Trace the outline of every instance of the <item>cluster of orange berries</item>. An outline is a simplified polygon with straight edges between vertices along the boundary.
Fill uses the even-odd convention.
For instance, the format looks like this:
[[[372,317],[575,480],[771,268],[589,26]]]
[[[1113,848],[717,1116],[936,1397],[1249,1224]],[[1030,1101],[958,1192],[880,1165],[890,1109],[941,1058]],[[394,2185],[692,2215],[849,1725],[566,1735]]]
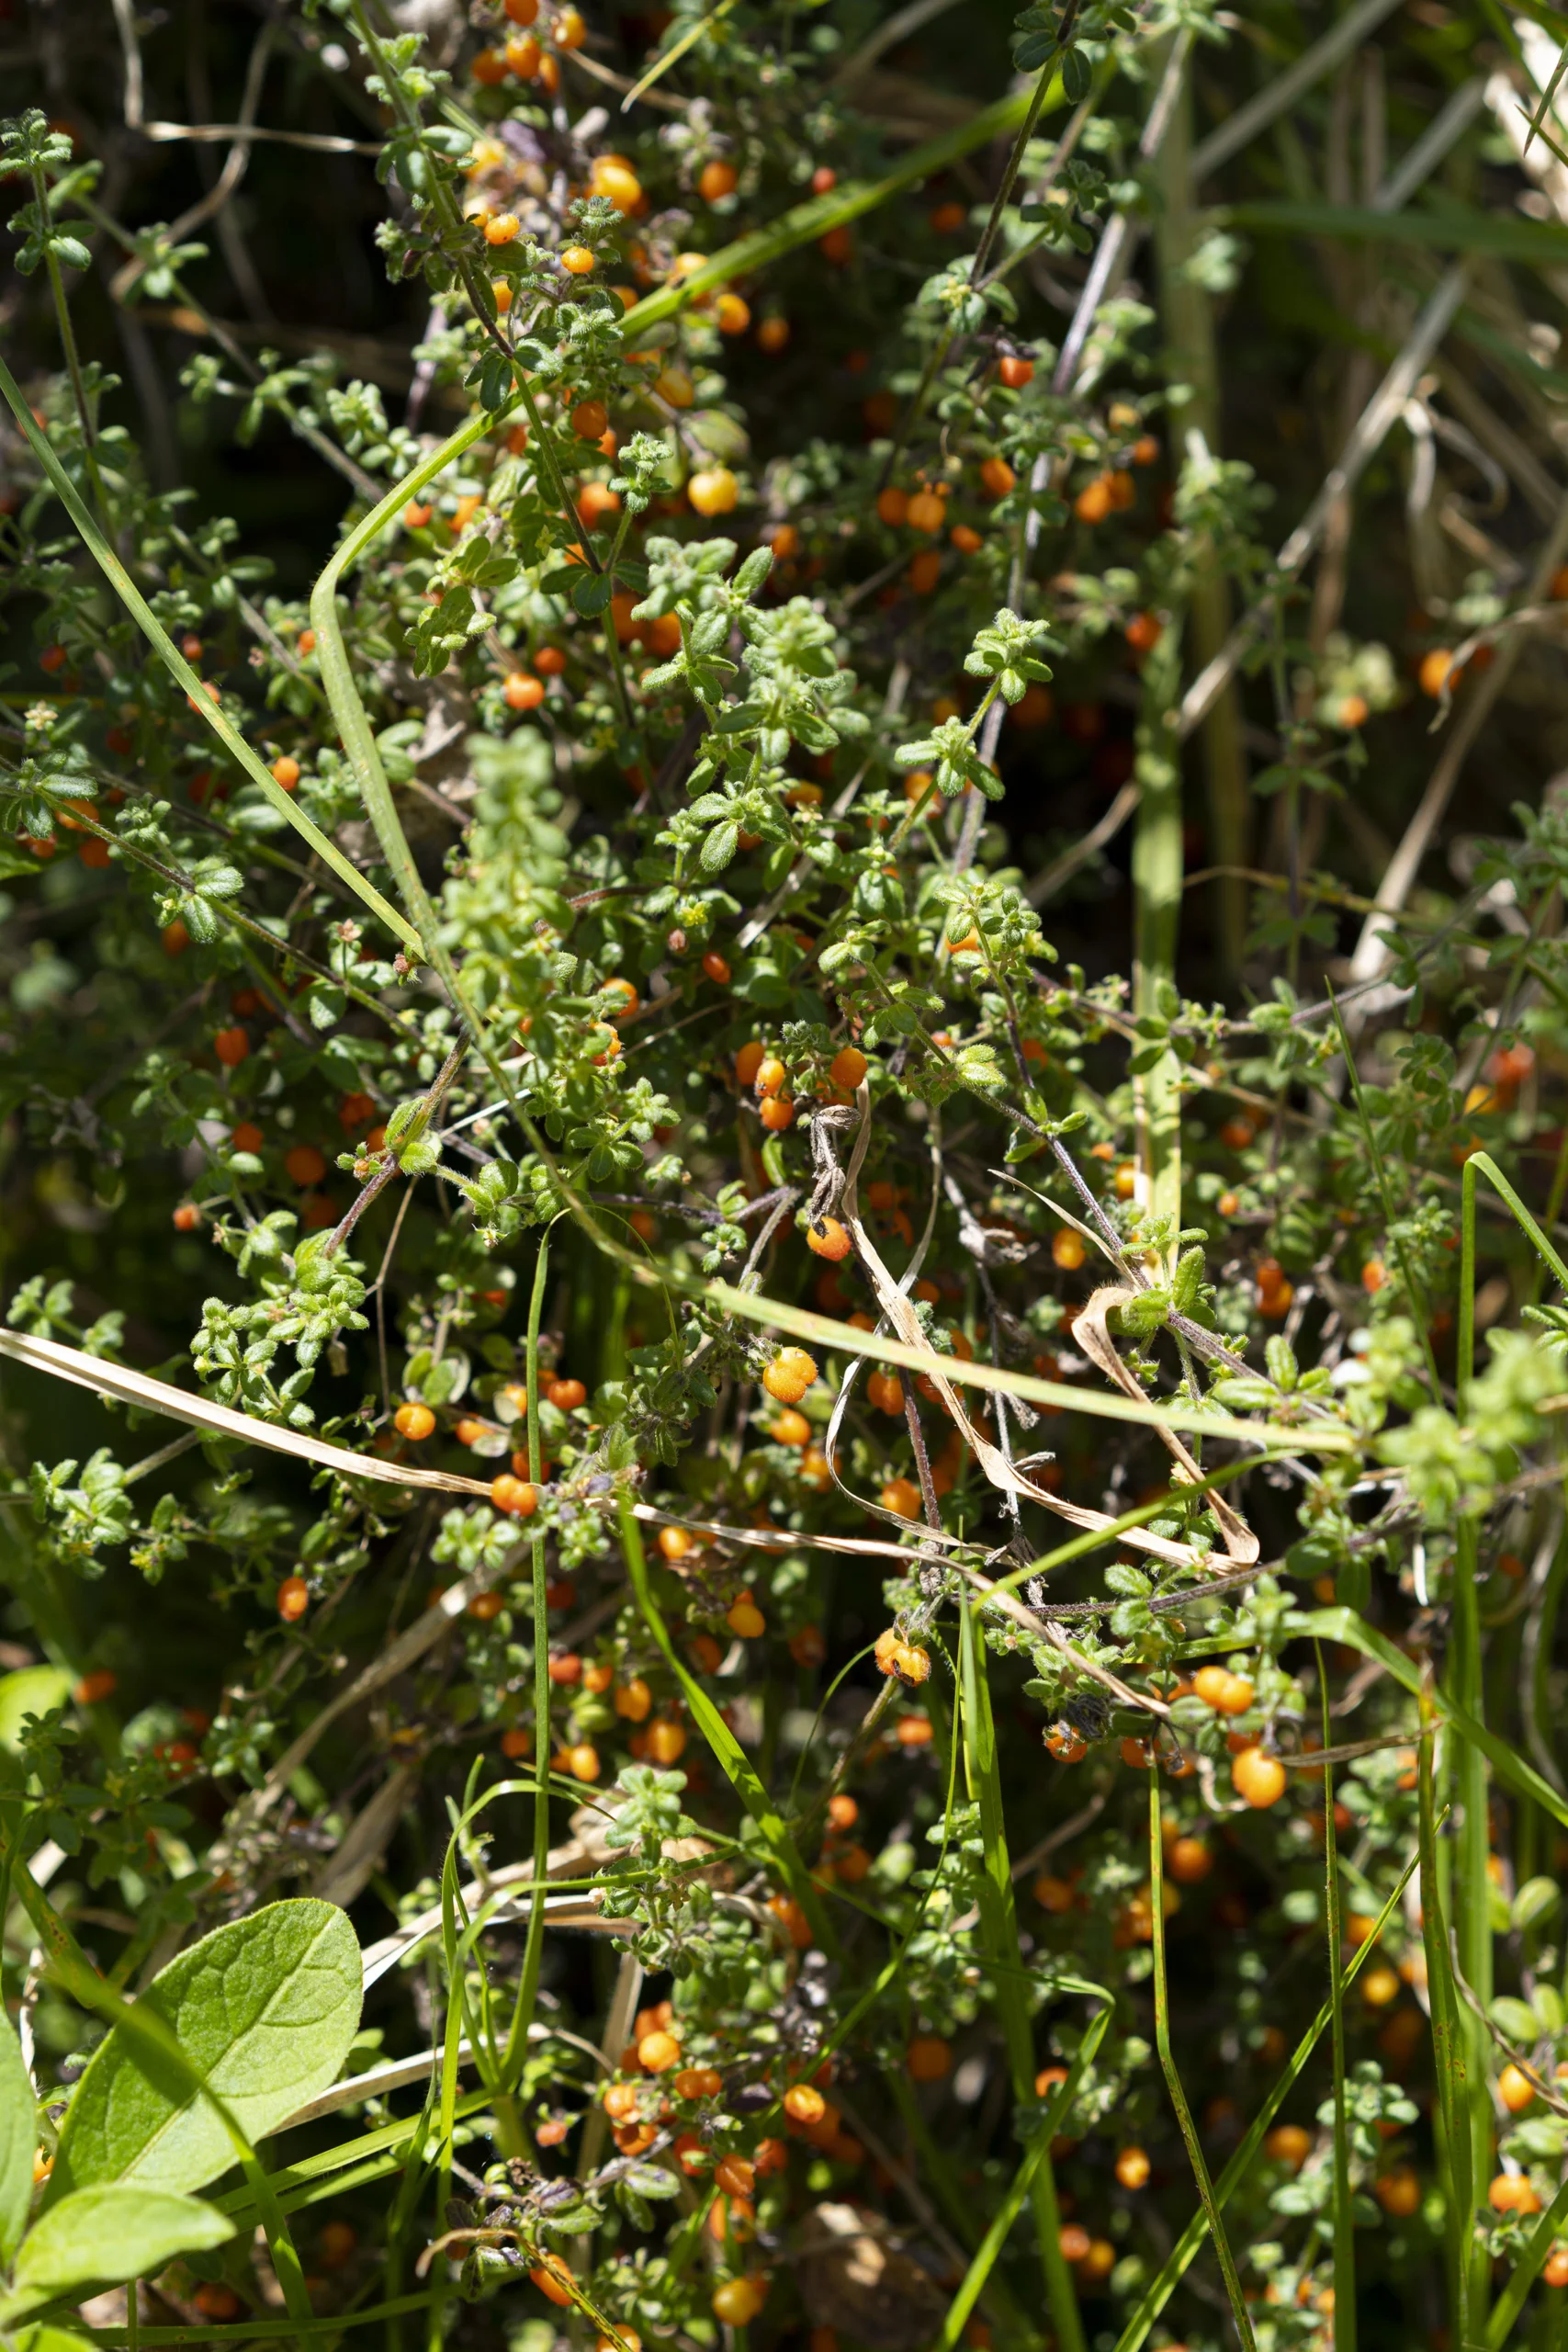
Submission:
[[[570,52],[581,47],[587,34],[584,20],[576,7],[569,6],[556,16],[547,31],[553,51],[545,50],[530,29],[538,17],[538,0],[505,0],[505,12],[513,28],[499,51],[490,46],[480,50],[471,62],[472,77],[484,87],[497,86],[510,76],[523,82],[536,81],[552,96],[560,87],[559,60],[552,51]]]

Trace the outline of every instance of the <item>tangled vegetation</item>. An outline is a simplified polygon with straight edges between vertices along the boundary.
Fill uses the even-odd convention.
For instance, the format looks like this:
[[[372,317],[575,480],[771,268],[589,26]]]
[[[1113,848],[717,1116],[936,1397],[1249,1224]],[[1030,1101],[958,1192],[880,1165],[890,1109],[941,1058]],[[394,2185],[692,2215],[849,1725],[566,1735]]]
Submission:
[[[682,0],[656,13],[499,0],[37,0],[5,18],[10,251],[0,384],[0,2339],[19,2352],[259,2342],[619,2352],[1140,2352],[1555,2347],[1568,2328],[1568,1788],[1560,1733],[1568,1321],[1568,700],[1566,20],[1544,0],[1361,0],[1347,10],[1112,0],[992,7]]]

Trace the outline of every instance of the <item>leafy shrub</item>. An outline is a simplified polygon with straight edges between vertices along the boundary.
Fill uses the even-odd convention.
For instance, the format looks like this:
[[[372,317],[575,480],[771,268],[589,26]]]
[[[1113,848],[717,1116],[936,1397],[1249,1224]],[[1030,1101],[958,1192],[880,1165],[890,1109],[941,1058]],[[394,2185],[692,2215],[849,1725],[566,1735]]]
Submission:
[[[1235,16],[1099,1],[1021,14],[738,4],[644,18],[535,4],[137,14],[117,1],[111,67],[99,11],[40,11],[4,156],[17,209],[0,493],[8,647],[4,736],[6,1673],[0,1682],[0,1877],[9,2025],[0,2030],[0,2327],[41,2352],[162,2324],[208,2343],[382,2324],[389,2344],[605,2345],[1190,2346],[1556,2342],[1568,2276],[1559,1676],[1565,1059],[1560,717],[1562,156],[1551,39],[1487,9]]]

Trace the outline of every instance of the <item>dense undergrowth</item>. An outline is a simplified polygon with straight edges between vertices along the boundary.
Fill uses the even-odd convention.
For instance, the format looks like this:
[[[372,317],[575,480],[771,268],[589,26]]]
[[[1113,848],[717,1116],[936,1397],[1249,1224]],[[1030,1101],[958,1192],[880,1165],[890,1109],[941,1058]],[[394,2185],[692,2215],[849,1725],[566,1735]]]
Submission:
[[[665,2347],[1551,2346],[1568,2312],[1568,1795],[1561,1756],[1566,1018],[1567,127],[1553,107],[1562,21],[1546,5],[1132,6],[606,7],[53,4],[2,13],[11,240],[0,387],[0,1089],[1,1660],[0,2335],[44,2352],[94,2341]]]

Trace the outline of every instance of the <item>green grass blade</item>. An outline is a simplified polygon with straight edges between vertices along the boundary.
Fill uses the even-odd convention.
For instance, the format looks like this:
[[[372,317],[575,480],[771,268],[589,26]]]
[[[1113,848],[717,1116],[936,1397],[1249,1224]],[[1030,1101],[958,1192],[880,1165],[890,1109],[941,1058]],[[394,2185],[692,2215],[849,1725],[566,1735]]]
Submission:
[[[998,2256],[1026,2200],[1040,2165],[1046,2160],[1058,2120],[1066,2113],[1083,2075],[1097,2052],[1114,2010],[1108,1995],[1106,2004],[1090,2022],[1064,2083],[1058,2086],[1037,2126],[1031,2145],[957,2291],[931,2352],[954,2352]]]
[[[1351,243],[1392,243],[1516,261],[1542,269],[1560,267],[1568,257],[1568,227],[1501,214],[1487,215],[1454,208],[1381,212],[1363,208],[1291,199],[1261,199],[1221,207],[1211,217],[1219,226],[1292,238],[1309,236]]]
[[[638,1524],[633,1513],[631,1491],[623,1487],[620,1498],[620,1528],[629,1579],[645,1622],[679,1683],[692,1714],[718,1763],[762,1835],[771,1854],[793,1897],[806,1913],[819,1945],[829,1952],[836,1951],[839,1942],[825,1912],[818,1891],[800,1860],[785,1825],[747,1757],[714,1703],[680,1658],[653,1595]]]
[[[1215,2201],[1222,2209],[1255,2165],[1266,2133],[1332,2020],[1332,2004],[1325,2000],[1213,2186]],[[1116,2344],[1113,2352],[1138,2352],[1208,2233],[1208,2218],[1201,2210],[1193,2217],[1147,2289]],[[1377,1946],[1382,1930],[1394,1913],[1416,1866],[1418,1856],[1413,1855],[1380,1913],[1375,1930],[1358,1949],[1338,1978],[1342,1998]]]
[[[190,698],[197,715],[210,728],[227,752],[314,852],[405,944],[423,959],[424,951],[419,933],[370,884],[337,846],[319,830],[277,784],[270,771],[205,691],[203,681],[174,643],[96,526],[57,457],[36,424],[28,403],[4,361],[0,359],[0,389],[33,453],[82,540],[172,676]]]
[[[763,227],[734,241],[678,283],[655,290],[626,311],[623,323],[628,332],[643,329],[675,314],[698,296],[723,288],[738,277],[754,276],[801,245],[874,210],[914,183],[942,172],[975,148],[1017,130],[1028,116],[1035,94],[1025,88],[974,113],[966,121],[908,151],[892,171],[874,181],[847,183],[792,208]],[[1043,104],[1048,109],[1065,102],[1059,73],[1050,84]]]
[[[1449,1694],[1439,1690],[1430,1695],[1435,1712],[1484,1756],[1503,1781],[1538,1805],[1562,1826],[1568,1829],[1568,1802],[1529,1764]],[[1316,1636],[1357,1648],[1367,1657],[1375,1657],[1411,1696],[1422,1696],[1420,1671],[1411,1660],[1350,1611],[1338,1606],[1301,1612],[1292,1611],[1289,1623],[1292,1633]]]
[[[1465,2048],[1442,1904],[1430,1739],[1418,1742],[1418,1771],[1423,1944],[1427,1962],[1431,2032],[1450,2212],[1461,2218],[1460,2238],[1449,2237],[1447,2248],[1452,2262],[1457,2341],[1468,2344],[1472,2272],[1467,2245],[1474,2190],[1466,2087]]]
[[[1474,1191],[1476,1176],[1484,1174],[1564,1290],[1568,1290],[1568,1266],[1488,1153],[1479,1150],[1470,1153],[1461,1171],[1461,1250],[1468,1231],[1469,1261],[1472,1272],[1472,1283],[1461,1283],[1460,1303],[1461,1321],[1459,1337],[1464,1337],[1464,1317],[1473,1316],[1472,1286],[1474,1243]]]
[[[960,1608],[960,1671],[965,1769],[980,1814],[986,1867],[979,1894],[982,1930],[995,1964],[996,2003],[1007,2047],[1016,2105],[1033,2100],[1034,2063],[1033,2038],[1024,1976],[1017,1966],[1018,1930],[996,1748],[995,1731],[976,1603]],[[1076,2290],[1060,2247],[1061,2217],[1048,2151],[1036,2160],[1026,2185],[1034,2217],[1047,2301],[1062,2352],[1082,2352],[1084,2341]]]
[[[1347,2108],[1345,2025],[1339,1966],[1342,1939],[1341,1900],[1337,1858],[1333,1766],[1324,1764],[1325,1906],[1333,2076],[1335,2180],[1333,2234],[1336,2352],[1356,2352],[1357,2332],[1354,2204],[1350,2174],[1350,2138]],[[1315,1645],[1324,1748],[1334,1746],[1329,1690],[1322,1647]]]
[[[1213,2184],[1171,2047],[1166,1965],[1160,1789],[1157,1770],[1148,1767],[1151,1911],[1153,1925],[1153,1983],[1156,2049],[1198,2189],[1204,2222],[1219,2262],[1236,2332],[1245,2352],[1255,2352],[1255,2338],[1250,2317],[1223,2222],[1221,2206]]]

